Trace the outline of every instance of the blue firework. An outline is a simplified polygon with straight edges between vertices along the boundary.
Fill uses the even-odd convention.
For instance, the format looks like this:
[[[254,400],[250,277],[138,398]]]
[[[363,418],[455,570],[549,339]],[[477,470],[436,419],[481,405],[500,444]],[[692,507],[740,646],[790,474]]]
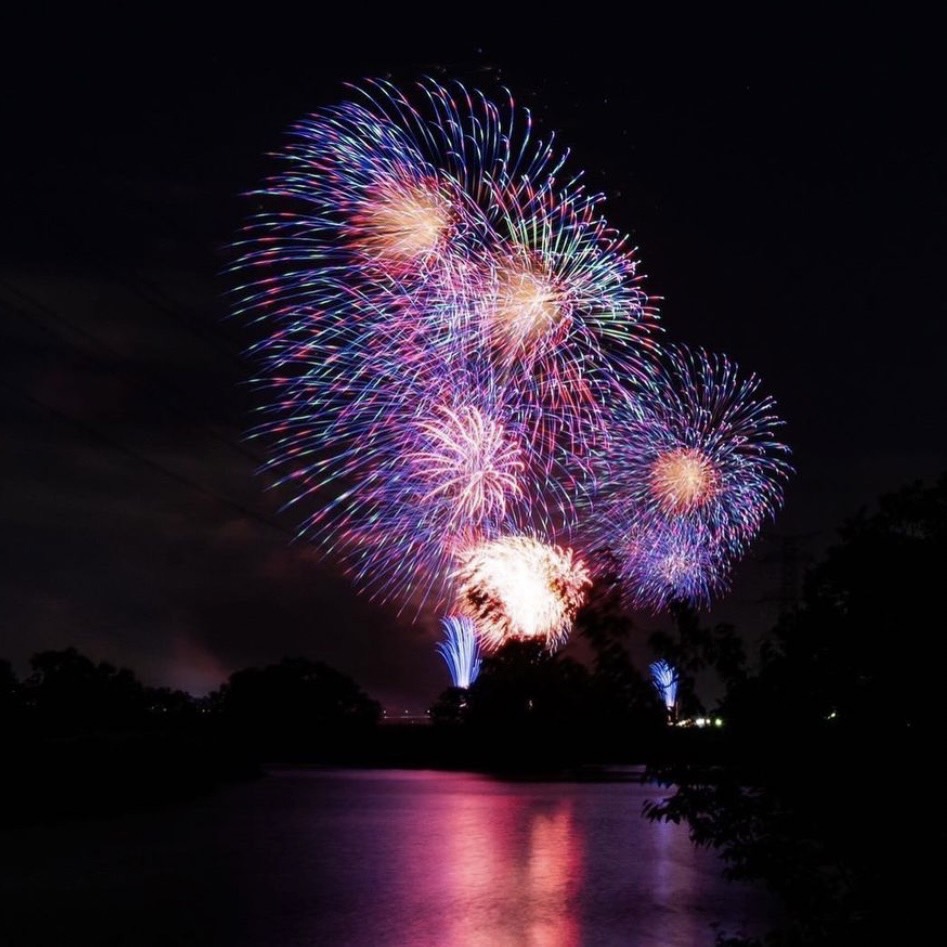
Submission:
[[[677,701],[678,673],[667,660],[661,659],[650,664],[649,668],[651,675],[652,682],[661,697],[666,709],[669,714],[673,714]]]
[[[480,667],[479,647],[474,623],[470,618],[451,616],[441,619],[445,639],[437,644],[437,650],[447,665],[453,686],[466,689],[478,678]]]

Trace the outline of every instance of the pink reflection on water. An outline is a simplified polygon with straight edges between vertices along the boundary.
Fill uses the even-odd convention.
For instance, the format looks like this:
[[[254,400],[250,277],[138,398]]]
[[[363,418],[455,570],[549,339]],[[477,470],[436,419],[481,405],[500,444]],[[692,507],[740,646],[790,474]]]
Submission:
[[[443,869],[453,909],[446,925],[444,943],[476,947],[498,947],[502,945],[529,945],[533,947],[566,947],[581,944],[578,898],[583,882],[582,850],[573,817],[573,800],[532,799],[500,794],[485,797],[455,796],[456,804],[443,813],[445,843]]]

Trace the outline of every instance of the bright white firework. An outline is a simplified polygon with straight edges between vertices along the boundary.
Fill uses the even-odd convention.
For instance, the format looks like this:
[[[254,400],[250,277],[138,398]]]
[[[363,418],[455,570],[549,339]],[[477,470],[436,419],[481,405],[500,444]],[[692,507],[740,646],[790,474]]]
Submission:
[[[571,550],[544,543],[528,536],[509,536],[473,545],[460,554],[460,567],[455,574],[459,587],[460,609],[477,623],[483,646],[490,651],[510,639],[540,639],[551,649],[561,645],[567,639],[577,612],[585,600],[591,577],[586,567]]]

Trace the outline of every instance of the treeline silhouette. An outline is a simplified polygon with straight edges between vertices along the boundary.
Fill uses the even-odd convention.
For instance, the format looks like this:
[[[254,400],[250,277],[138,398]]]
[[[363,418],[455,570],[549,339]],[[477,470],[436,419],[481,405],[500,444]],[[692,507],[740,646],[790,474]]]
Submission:
[[[595,658],[587,665],[528,642],[512,642],[485,660],[478,681],[466,691],[449,687],[429,710],[432,727],[384,719],[382,708],[349,677],[319,661],[289,656],[272,665],[237,670],[219,689],[205,697],[144,685],[131,670],[96,661],[73,648],[40,652],[30,660],[30,672],[20,681],[8,661],[0,661],[0,744],[5,761],[3,821],[8,823],[111,813],[171,801],[208,790],[223,781],[262,774],[273,763],[460,768],[539,776],[591,776],[601,764],[648,761],[667,738],[664,710],[651,684],[634,668],[625,645],[633,626],[621,606],[617,580],[612,573],[600,577],[589,605],[579,615],[578,628]]]
[[[188,797],[229,780],[260,775],[265,760],[343,760],[377,724],[382,710],[350,678],[319,662],[289,657],[272,666],[237,671],[219,690],[200,699],[182,691],[144,686],[131,670],[92,660],[72,648],[37,653],[30,661],[31,674],[19,681],[8,661],[0,661],[0,744],[5,762],[0,821],[8,824],[111,813]]]
[[[429,710],[431,726],[384,719],[382,708],[353,679],[321,662],[301,657],[285,657],[275,664],[238,670],[215,692],[198,699],[182,691],[145,686],[131,670],[96,661],[72,648],[34,654],[27,677],[19,681],[8,661],[0,661],[0,740],[7,776],[0,786],[4,801],[0,823],[103,814],[171,801],[209,790],[223,781],[263,774],[268,763],[453,768],[538,777],[596,778],[610,764],[644,763],[713,751],[713,737],[669,732],[665,710],[653,686],[633,664],[627,647],[634,626],[623,606],[616,568],[606,568],[597,576],[589,601],[577,617],[576,632],[586,643],[592,659],[583,663],[530,642],[511,642],[484,660],[479,678],[469,689],[447,688]],[[683,673],[680,705],[691,713],[702,709],[693,692],[693,676]],[[653,639],[658,654],[678,657],[673,634]],[[733,639],[732,628],[704,632],[692,621],[691,635],[705,634],[715,641]]]

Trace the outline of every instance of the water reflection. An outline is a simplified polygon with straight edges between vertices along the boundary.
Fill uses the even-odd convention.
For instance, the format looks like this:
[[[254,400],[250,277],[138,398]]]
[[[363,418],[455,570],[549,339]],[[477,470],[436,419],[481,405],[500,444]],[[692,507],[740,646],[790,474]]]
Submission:
[[[582,886],[582,856],[571,800],[540,800],[493,794],[485,796],[456,796],[454,805],[445,812],[443,833],[450,841],[446,847],[444,869],[450,885],[449,898],[454,905],[444,943],[474,947],[503,944],[546,946],[580,944],[580,925],[577,896]]]
[[[649,947],[714,947],[714,923],[730,931],[758,932],[768,906],[759,892],[723,881],[714,853],[692,848],[685,827],[645,821],[641,806],[655,791],[639,784],[512,783],[463,773],[297,770],[280,772],[180,807],[9,833],[0,846],[0,944],[60,947],[64,944],[103,944],[166,947],[171,944],[199,944],[203,947],[522,947],[572,947],[579,944],[616,944]]]

